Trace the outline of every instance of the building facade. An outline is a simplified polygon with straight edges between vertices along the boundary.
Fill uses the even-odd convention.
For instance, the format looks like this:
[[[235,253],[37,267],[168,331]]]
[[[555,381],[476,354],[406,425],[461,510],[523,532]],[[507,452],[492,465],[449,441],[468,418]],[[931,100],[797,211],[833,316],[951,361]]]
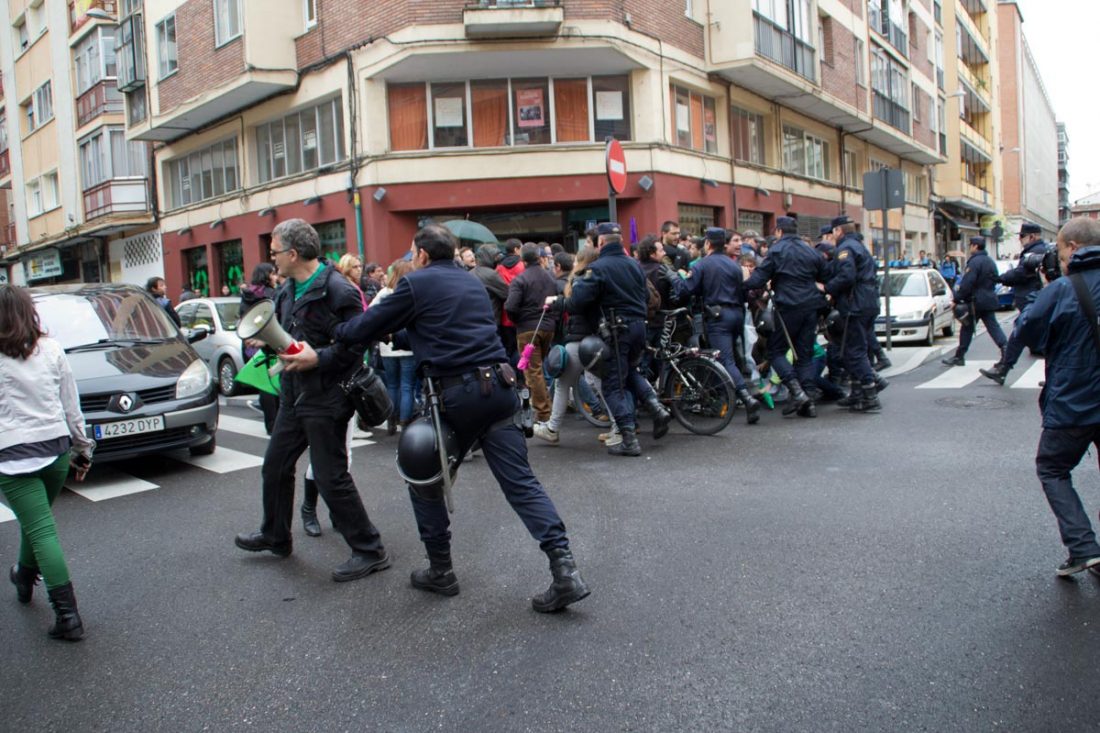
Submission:
[[[1071,209],[1069,193],[1069,176],[1068,167],[1069,163],[1068,148],[1068,135],[1065,123],[1057,122],[1058,148],[1058,224],[1059,228],[1067,222],[1071,215]]]
[[[116,21],[119,0],[0,0],[0,10],[9,21],[10,34],[0,34],[0,69],[5,84],[1,124],[4,150],[0,155],[0,183],[10,194],[8,242],[0,258],[0,267],[12,282],[35,284],[62,282],[133,280],[161,272],[160,241],[156,230],[150,174],[152,151],[148,144],[127,140],[122,98],[117,88]],[[142,247],[131,244],[138,240],[152,243]]]

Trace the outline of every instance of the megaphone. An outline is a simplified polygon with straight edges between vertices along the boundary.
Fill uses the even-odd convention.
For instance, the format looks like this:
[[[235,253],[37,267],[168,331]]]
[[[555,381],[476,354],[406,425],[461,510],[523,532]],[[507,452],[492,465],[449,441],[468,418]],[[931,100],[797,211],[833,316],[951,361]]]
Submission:
[[[275,303],[269,299],[264,299],[257,302],[240,320],[237,327],[237,334],[242,340],[255,339],[261,341],[279,354],[296,354],[302,349],[301,344],[295,341],[280,325],[275,317]],[[279,361],[267,371],[273,376],[281,372],[284,366],[283,362]]]

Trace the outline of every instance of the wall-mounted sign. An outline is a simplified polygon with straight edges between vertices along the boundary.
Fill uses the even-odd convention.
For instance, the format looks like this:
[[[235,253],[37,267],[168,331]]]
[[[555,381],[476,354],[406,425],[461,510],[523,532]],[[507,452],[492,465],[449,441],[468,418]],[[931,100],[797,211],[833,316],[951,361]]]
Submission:
[[[63,275],[63,269],[59,251],[55,249],[48,249],[33,253],[23,261],[27,282]]]

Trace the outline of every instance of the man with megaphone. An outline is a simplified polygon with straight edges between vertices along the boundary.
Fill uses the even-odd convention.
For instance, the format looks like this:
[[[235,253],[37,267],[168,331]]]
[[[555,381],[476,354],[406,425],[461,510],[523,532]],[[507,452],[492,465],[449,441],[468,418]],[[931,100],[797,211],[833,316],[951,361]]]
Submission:
[[[280,406],[262,465],[263,520],[259,532],[237,535],[235,542],[239,548],[254,552],[267,551],[284,558],[292,553],[291,524],[293,517],[296,461],[308,447],[316,484],[332,515],[334,526],[352,549],[352,557],[332,572],[334,581],[350,581],[389,567],[390,559],[366,511],[348,468],[346,429],[355,410],[340,386],[363,362],[364,345],[348,345],[335,340],[336,326],[363,312],[360,296],[348,280],[320,260],[319,234],[303,219],[290,219],[275,226],[269,251],[279,274],[288,278],[273,300],[252,307],[238,325],[238,335],[248,343],[282,355],[304,350],[316,357],[317,369],[307,372],[289,370],[281,376]]]
[[[490,299],[480,281],[453,262],[456,240],[446,228],[432,224],[418,231],[413,242],[413,262],[417,269],[404,277],[384,301],[335,328],[335,341],[355,350],[389,333],[405,332],[395,343],[407,339],[434,410],[432,417],[413,421],[398,447],[398,466],[407,481],[414,512],[431,566],[411,573],[411,584],[418,589],[450,596],[459,593],[458,581],[452,568],[447,494],[453,472],[441,464],[456,467],[470,447],[477,441],[506,498],[549,559],[553,580],[548,590],[532,598],[532,607],[539,612],[558,611],[590,594],[576,566],[562,519],[529,465],[525,438],[515,419],[519,403],[515,388],[516,376],[498,336]],[[326,365],[326,355],[306,344],[299,353],[280,355],[288,373],[312,374]]]

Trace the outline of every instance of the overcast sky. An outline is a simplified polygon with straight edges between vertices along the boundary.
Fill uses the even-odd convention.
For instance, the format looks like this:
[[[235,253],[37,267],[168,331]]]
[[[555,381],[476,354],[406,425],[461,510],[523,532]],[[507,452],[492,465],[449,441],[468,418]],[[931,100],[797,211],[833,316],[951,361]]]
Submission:
[[[1055,111],[1057,120],[1066,124],[1068,138],[1070,201],[1074,201],[1100,189],[1100,99],[1093,84],[1096,68],[1097,48],[1100,44],[1100,0],[1017,0],[1024,21],[1023,29]]]

